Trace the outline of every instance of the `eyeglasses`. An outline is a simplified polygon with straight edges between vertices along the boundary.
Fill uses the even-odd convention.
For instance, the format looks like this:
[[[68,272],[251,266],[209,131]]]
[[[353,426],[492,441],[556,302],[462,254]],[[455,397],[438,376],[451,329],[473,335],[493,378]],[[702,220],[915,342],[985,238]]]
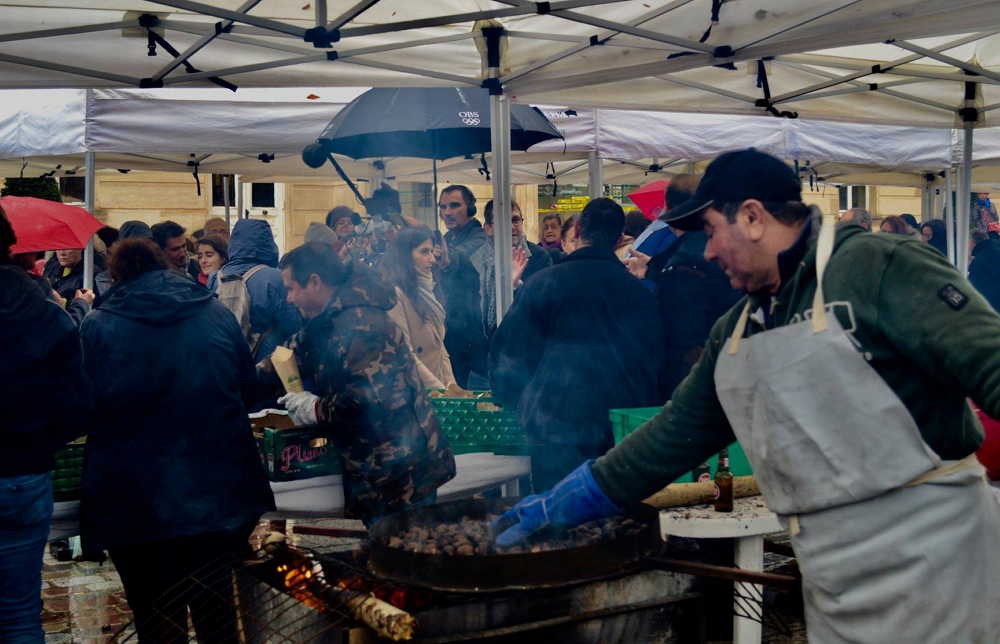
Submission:
[[[455,209],[460,208],[466,205],[462,202],[449,202],[447,203],[439,203],[438,207],[442,210],[448,208]]]
[[[518,217],[514,216],[516,217],[512,217],[512,225],[517,225],[521,224],[524,221],[522,217]]]

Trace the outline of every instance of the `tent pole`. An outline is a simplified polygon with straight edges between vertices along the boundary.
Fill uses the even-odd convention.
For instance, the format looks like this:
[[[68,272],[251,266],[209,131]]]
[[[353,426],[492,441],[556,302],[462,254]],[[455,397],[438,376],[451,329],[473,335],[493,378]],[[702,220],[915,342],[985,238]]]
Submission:
[[[496,287],[496,306],[497,324],[499,325],[513,301],[512,266],[512,216],[510,179],[511,169],[511,137],[510,100],[499,80],[501,67],[501,42],[504,37],[504,30],[499,27],[484,27],[482,33],[486,46],[483,53],[487,78],[492,79],[490,91],[491,148],[494,166],[492,174],[493,210],[493,234]]]
[[[955,226],[955,203],[953,189],[953,181],[954,169],[950,166],[945,170],[946,188],[946,198],[945,209],[947,252],[948,259],[953,265],[957,265],[956,251]]]
[[[95,200],[96,170],[95,166],[96,158],[94,151],[87,151],[85,154],[86,173],[85,178],[85,209],[92,215],[94,215]],[[83,283],[84,289],[88,289],[93,290],[94,284],[94,246],[93,237],[90,238],[84,250],[84,279]]]
[[[438,197],[438,184],[437,161],[435,157],[432,160],[433,186],[433,200],[437,201]]]
[[[238,174],[234,176],[235,184],[237,219],[243,218],[244,203],[243,188],[243,184],[239,175]],[[227,217],[227,225],[231,224],[230,223]]]
[[[229,175],[223,175],[222,179],[223,181],[223,198],[226,226],[230,228],[231,218],[231,205],[229,193],[230,183],[230,179]]]
[[[932,198],[931,185],[929,181],[927,181],[924,186],[922,192],[920,219],[921,222],[926,221],[929,217],[929,213],[931,209],[930,203]]]
[[[602,197],[604,193],[603,182],[603,165],[598,151],[594,150],[588,152],[588,194],[591,199]]]
[[[958,199],[958,214],[956,238],[957,246],[956,252],[958,269],[963,275],[967,274],[969,258],[969,230],[971,218],[972,170],[972,154],[974,122],[970,121],[963,124],[963,154],[961,178]]]

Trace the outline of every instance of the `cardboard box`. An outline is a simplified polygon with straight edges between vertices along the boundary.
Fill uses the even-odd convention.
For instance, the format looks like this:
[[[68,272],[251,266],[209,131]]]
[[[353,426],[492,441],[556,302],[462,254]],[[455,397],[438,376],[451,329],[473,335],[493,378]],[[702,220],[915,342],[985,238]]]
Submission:
[[[261,457],[270,480],[278,482],[307,479],[314,477],[341,473],[341,462],[339,453],[316,425],[295,426],[287,412],[280,410],[265,410],[249,415]]]

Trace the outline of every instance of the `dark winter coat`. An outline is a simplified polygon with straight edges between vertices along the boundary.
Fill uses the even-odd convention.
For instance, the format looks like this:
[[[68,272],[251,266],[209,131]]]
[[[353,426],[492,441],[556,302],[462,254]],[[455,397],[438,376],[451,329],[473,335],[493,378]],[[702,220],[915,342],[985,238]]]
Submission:
[[[972,251],[973,258],[969,267],[969,280],[972,284],[984,297],[996,311],[1000,312],[1000,240],[988,239],[977,244]]]
[[[312,391],[321,397],[317,407],[318,422],[329,430],[331,440],[342,454],[347,513],[369,524],[381,516],[426,499],[455,475],[454,457],[419,378],[416,365],[400,329],[387,314],[395,304],[394,290],[379,281],[373,272],[356,262],[348,281],[338,286],[323,313],[310,320],[294,342],[303,381],[312,383]]]
[[[240,219],[232,231],[229,246],[229,261],[209,279],[208,288],[214,292],[218,277],[230,275],[242,275],[255,266],[262,264],[268,266],[250,277],[246,282],[250,300],[249,315],[252,333],[263,334],[254,354],[255,362],[268,357],[278,345],[286,341],[301,328],[302,320],[296,308],[286,301],[286,291],[281,278],[281,273],[277,268],[278,250],[268,223],[262,220]]]
[[[254,380],[254,365],[236,319],[208,290],[171,270],[156,270],[114,286],[101,305],[88,316],[81,327],[86,372],[95,386],[96,408],[87,443],[81,507],[81,530],[89,548],[144,543],[241,528],[274,508],[272,495],[252,437],[243,396]]]
[[[4,349],[0,364],[0,408],[3,412],[0,436],[3,446],[3,457],[0,461],[0,477],[47,472],[53,468],[53,452],[67,442],[83,434],[91,405],[90,387],[82,369],[82,357],[76,325],[58,305],[50,301],[19,266],[0,265],[0,345]]]
[[[480,282],[477,271],[466,256],[462,254],[451,255],[448,267],[440,270],[437,281],[440,287],[446,312],[446,333],[444,342],[452,363],[452,369],[458,384],[465,387],[469,372],[473,369],[485,371],[487,347],[482,324],[480,289]]]
[[[606,450],[612,443],[609,409],[657,405],[656,385],[659,362],[659,328],[654,297],[624,266],[612,252],[585,247],[569,255],[564,262],[539,272],[519,290],[513,306],[497,330],[492,343],[490,361],[493,392],[505,406],[518,406],[520,420],[530,438],[548,443],[569,444],[593,450]]]
[[[75,265],[67,275],[63,276],[63,268],[59,263],[57,258],[54,254],[46,263],[43,269],[43,276],[48,279],[53,289],[62,297],[69,301],[73,300],[76,290],[84,288],[84,263],[83,259]],[[94,258],[94,272],[96,273],[104,269],[104,261],[102,257],[95,253]]]
[[[704,254],[707,238],[703,231],[691,231],[679,237],[661,254],[651,259],[647,269],[647,279],[655,285],[661,328],[658,337],[664,345],[660,391],[662,401],[667,399],[697,361],[713,325],[743,294],[732,288],[728,278],[716,262],[705,260]]]

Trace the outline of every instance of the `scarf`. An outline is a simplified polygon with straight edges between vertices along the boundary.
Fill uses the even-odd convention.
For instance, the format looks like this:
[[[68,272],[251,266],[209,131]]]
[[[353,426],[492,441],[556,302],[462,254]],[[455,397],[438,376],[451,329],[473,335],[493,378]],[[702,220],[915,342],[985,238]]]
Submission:
[[[430,320],[436,328],[444,328],[446,316],[444,308],[437,298],[434,292],[435,284],[432,273],[428,272],[418,272],[417,277],[418,295],[422,300],[430,313]]]
[[[553,249],[562,250],[562,245],[561,240],[557,240],[552,242],[548,242],[543,239],[538,243],[542,248],[550,250]]]

